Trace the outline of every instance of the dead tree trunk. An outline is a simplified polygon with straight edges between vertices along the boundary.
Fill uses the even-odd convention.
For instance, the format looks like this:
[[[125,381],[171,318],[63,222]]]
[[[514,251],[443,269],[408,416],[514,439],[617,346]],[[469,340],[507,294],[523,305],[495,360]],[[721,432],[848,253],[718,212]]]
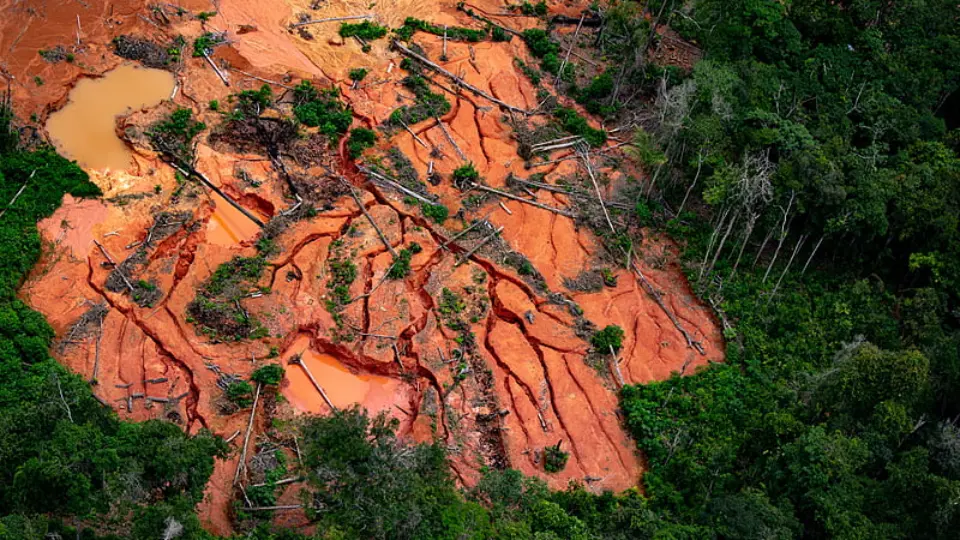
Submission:
[[[730,211],[727,207],[720,215],[719,223],[714,228],[707,246],[704,253],[704,257],[701,263],[700,270],[698,277],[698,283],[702,281],[707,264],[707,261],[715,243],[719,235],[719,231],[722,230]]]
[[[701,173],[703,162],[703,158],[702,153],[698,155],[698,165],[696,173],[694,178],[687,190],[686,189],[685,195],[677,212],[678,217],[681,215],[683,210],[692,191],[695,187],[698,181],[699,177]]]
[[[729,222],[727,229],[719,244],[708,269],[706,273],[709,275],[713,270],[717,261],[731,232],[734,224],[736,223],[741,211],[737,210]]]
[[[468,83],[456,75],[403,45],[398,41],[394,39],[393,46],[402,54],[418,61],[428,67],[452,80],[460,86],[467,89],[480,96],[509,110],[529,115],[529,111],[513,106]]]
[[[743,253],[753,231],[758,215],[757,213],[753,212],[748,216],[747,223],[747,227],[745,231],[743,240],[740,247],[738,254],[732,269],[728,277],[728,281],[734,276],[741,260]]]
[[[819,240],[811,252],[802,269],[800,275],[801,278],[805,273],[810,263],[823,242],[825,237],[825,232]]]
[[[783,279],[789,270],[795,257],[804,243],[807,237],[806,235],[801,235],[790,257],[786,266],[780,276],[775,286],[767,303],[769,304],[775,296]]]
[[[246,464],[245,463],[247,454],[247,450],[254,422],[260,395],[262,388],[262,384],[258,383],[255,393],[255,397],[252,408],[245,435],[240,458],[235,472],[234,485],[238,484],[243,470]]]
[[[555,85],[559,84],[565,67],[569,59],[571,53],[574,47],[584,20],[586,15],[585,11],[581,16],[579,23],[577,25],[572,42],[568,46],[566,54],[562,62],[555,80]]]
[[[765,283],[771,271],[786,238],[789,221],[789,213],[795,197],[795,193],[792,192],[788,205],[784,213],[780,231],[778,244],[773,257],[764,275],[762,282]]]

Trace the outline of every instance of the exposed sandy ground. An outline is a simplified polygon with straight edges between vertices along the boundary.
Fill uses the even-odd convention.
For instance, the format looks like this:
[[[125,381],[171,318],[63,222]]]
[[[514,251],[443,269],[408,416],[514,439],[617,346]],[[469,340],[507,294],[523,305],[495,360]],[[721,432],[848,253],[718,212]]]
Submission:
[[[217,411],[216,365],[224,372],[247,376],[276,346],[288,374],[281,391],[288,399],[279,416],[328,410],[299,367],[285,361],[303,351],[341,405],[353,401],[400,419],[402,433],[417,441],[440,437],[450,450],[454,474],[467,486],[476,481],[483,465],[509,465],[561,489],[574,479],[596,490],[623,490],[639,484],[642,462],[618,418],[614,379],[584,362],[590,345],[575,334],[577,318],[524,280],[491,251],[457,267],[456,256],[437,247],[461,227],[448,220],[449,230],[426,221],[396,193],[368,188],[362,201],[395,248],[417,241],[424,249],[412,261],[413,274],[404,281],[388,281],[344,312],[363,332],[397,338],[365,337],[339,344],[330,338],[334,323],[324,306],[331,242],[341,238],[361,271],[350,292],[358,297],[376,285],[393,261],[374,230],[350,197],[284,231],[264,284],[272,293],[247,300],[244,307],[267,323],[271,338],[232,344],[213,343],[187,322],[186,309],[197,288],[219,265],[236,255],[252,256],[256,228],[224,204],[217,204],[200,190],[175,202],[169,198],[177,186],[172,169],[143,147],[142,129],[162,113],[148,110],[126,116],[117,127],[135,144],[134,163],[127,171],[90,172],[109,198],[139,194],[122,202],[65,200],[59,211],[39,225],[48,249],[20,292],[26,301],[45,315],[61,337],[92,304],[107,302],[103,333],[54,351],[67,366],[89,378],[98,367],[95,393],[129,419],[167,417],[193,432],[205,427],[226,437],[246,427],[249,411],[224,416]],[[642,252],[663,255],[661,263],[642,267],[686,328],[704,343],[705,356],[691,350],[663,311],[645,294],[631,274],[619,270],[617,285],[592,294],[566,291],[563,282],[596,265],[600,247],[593,235],[567,218],[514,201],[505,202],[509,214],[492,201],[470,216],[489,215],[510,248],[528,257],[551,291],[565,292],[595,325],[618,324],[627,331],[620,367],[627,382],[646,382],[722,359],[723,339],[708,310],[691,295],[668,241],[649,238]],[[309,27],[314,40],[305,40],[285,28],[301,11],[318,18],[369,12],[393,27],[410,15],[441,24],[478,26],[451,3],[428,0],[349,1],[332,0],[311,11],[308,0],[222,0],[208,28],[228,31],[233,44],[218,47],[214,56],[236,68],[272,80],[338,85],[356,112],[355,125],[379,125],[402,101],[400,56],[378,40],[369,54],[337,35],[338,23]],[[108,41],[118,34],[137,33],[163,41],[161,31],[137,17],[150,11],[141,3],[96,1],[44,9],[40,1],[7,1],[0,6],[0,49],[5,73],[15,76],[14,91],[18,113],[45,115],[63,104],[74,80],[104,72],[122,62],[109,52]],[[444,119],[457,142],[492,187],[502,187],[507,173],[528,177],[501,109],[479,97],[463,92]],[[249,210],[266,220],[292,203],[266,157],[238,154],[202,143],[196,167]],[[516,39],[508,43],[450,43],[446,67],[494,96],[525,110],[537,106],[536,91],[514,65],[513,57],[528,57],[524,45]],[[151,307],[137,307],[127,295],[109,292],[103,287],[110,270],[92,240],[99,240],[116,260],[130,256],[160,211],[188,211],[192,218],[158,245],[137,278],[155,280],[164,296]],[[445,180],[431,189],[455,214],[463,196],[449,184],[449,173],[462,163],[434,121],[413,127],[421,138],[444,149],[445,159],[435,159],[403,130],[370,154],[395,146],[408,156],[424,179],[430,160]],[[211,126],[221,120],[205,103],[260,84],[234,71],[227,89],[203,60],[188,58],[178,75],[177,105],[193,108]],[[444,287],[468,298],[482,366],[457,385],[451,357],[456,333],[444,327],[437,307]],[[233,475],[239,451],[218,465],[201,508],[205,525],[215,533],[229,533]],[[81,14],[82,48],[74,64],[48,64],[36,50],[75,42],[76,14]],[[562,473],[545,475],[538,457],[542,448],[561,440],[572,456]],[[544,168],[548,182],[576,172],[576,160]],[[440,56],[441,38],[418,33],[416,40],[434,60]],[[353,91],[345,74],[354,66],[372,69],[364,85]],[[571,205],[567,196],[540,190],[536,200],[559,208]],[[202,33],[199,21],[174,22],[173,30],[191,38]],[[504,11],[494,0],[482,0],[469,6],[492,17]],[[536,19],[503,15],[502,23],[517,29],[535,26]],[[263,183],[257,188],[235,177],[238,165]],[[341,172],[358,185],[363,181],[347,163]],[[550,6],[555,12],[577,13],[577,4]],[[200,2],[186,7],[194,12],[213,8]],[[290,487],[283,499],[293,499],[297,486]],[[303,516],[280,516],[296,524]],[[264,431],[261,414],[254,433]]]

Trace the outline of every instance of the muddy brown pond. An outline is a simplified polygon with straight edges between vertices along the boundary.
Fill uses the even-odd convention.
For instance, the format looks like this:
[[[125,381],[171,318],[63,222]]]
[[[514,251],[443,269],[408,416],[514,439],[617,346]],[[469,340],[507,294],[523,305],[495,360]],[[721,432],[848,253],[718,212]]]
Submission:
[[[61,154],[77,161],[81,166],[90,169],[124,170],[131,165],[131,151],[115,134],[116,117],[134,109],[151,107],[170,97],[174,87],[174,76],[166,71],[123,65],[97,78],[81,79],[70,92],[68,104],[50,116],[46,126],[51,139]]]

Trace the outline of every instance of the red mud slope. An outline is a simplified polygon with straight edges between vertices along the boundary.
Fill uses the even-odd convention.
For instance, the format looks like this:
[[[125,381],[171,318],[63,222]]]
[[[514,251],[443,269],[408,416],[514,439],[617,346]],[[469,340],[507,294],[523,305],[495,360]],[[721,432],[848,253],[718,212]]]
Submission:
[[[640,483],[641,460],[618,418],[615,380],[605,362],[590,364],[582,326],[617,324],[627,331],[619,365],[626,383],[658,380],[722,358],[723,339],[708,310],[691,295],[668,241],[647,238],[640,267],[679,322],[703,346],[705,355],[688,346],[675,324],[629,271],[617,271],[616,285],[593,292],[570,291],[564,283],[601,265],[601,247],[592,232],[567,217],[514,200],[490,198],[478,208],[462,208],[464,195],[450,184],[450,173],[464,161],[434,120],[413,127],[422,144],[403,129],[366,155],[368,160],[393,148],[403,151],[423,179],[431,164],[442,180],[429,188],[451,211],[472,219],[489,215],[490,228],[480,227],[458,239],[453,252],[440,246],[465,227],[455,218],[441,226],[425,219],[395,191],[373,187],[344,160],[298,169],[319,186],[334,166],[357,186],[365,209],[395,251],[415,241],[423,249],[411,258],[412,273],[404,280],[383,280],[394,259],[364,213],[350,196],[339,197],[313,217],[293,223],[278,238],[279,249],[260,284],[270,293],[245,300],[244,309],[257,315],[270,332],[266,339],[222,343],[198,332],[187,316],[187,306],[216,267],[236,256],[253,256],[257,227],[196,184],[182,190],[172,169],[146,147],[142,130],[174,106],[165,103],[156,111],[138,111],[118,120],[117,130],[131,145],[135,161],[127,171],[90,172],[105,194],[102,201],[67,200],[57,213],[39,225],[48,248],[20,294],[46,316],[58,334],[55,356],[76,372],[97,381],[93,391],[127,419],[168,418],[192,432],[205,427],[225,437],[245,428],[250,411],[221,414],[220,374],[244,376],[276,354],[287,371],[277,416],[329,411],[300,365],[286,362],[296,355],[340,406],[356,402],[399,418],[403,433],[418,441],[440,436],[449,450],[454,473],[467,486],[477,479],[482,466],[511,466],[561,489],[574,479],[594,489],[624,490]],[[452,0],[390,0],[369,4],[325,2],[312,11],[307,0],[223,0],[206,29],[227,32],[231,43],[216,48],[213,61],[230,68],[227,88],[204,60],[187,57],[176,71],[175,106],[192,108],[211,127],[223,121],[206,103],[263,84],[252,76],[293,86],[301,79],[338,86],[356,113],[355,125],[377,126],[410,97],[401,84],[400,55],[378,40],[369,54],[337,35],[338,24],[310,26],[310,40],[286,29],[302,11],[317,19],[368,10],[382,23],[397,27],[407,15],[430,19],[434,23],[478,27]],[[25,119],[37,113],[37,125],[63,102],[77,77],[98,75],[121,63],[108,46],[118,34],[136,34],[164,44],[177,33],[193,38],[202,33],[201,22],[184,17],[159,22],[144,2],[91,0],[55,6],[37,0],[7,1],[0,6],[0,68],[12,81],[18,113]],[[526,171],[506,111],[470,92],[449,96],[453,110],[442,119],[458,147],[491,187],[504,189],[509,172],[523,178],[542,171],[546,184],[584,171],[575,159]],[[198,148],[196,168],[264,222],[294,204],[283,180],[267,155],[238,153],[203,136]],[[522,110],[538,107],[537,93],[513,60],[529,56],[522,41],[449,44],[445,67],[486,92]],[[113,293],[105,286],[111,268],[95,240],[117,261],[127,259],[142,241],[153,246],[134,277],[154,282],[162,296],[140,308],[123,289]],[[336,340],[337,327],[326,306],[331,257],[346,253],[359,269],[344,316],[352,341]],[[218,466],[202,508],[206,526],[218,534],[231,531],[228,511],[239,450]],[[473,352],[460,358],[461,338],[442,302],[450,292],[464,301],[458,320],[475,336]],[[468,6],[518,30],[536,25],[536,19],[504,15],[501,4],[485,0]],[[571,457],[564,471],[547,475],[540,460],[542,449],[561,441]],[[530,199],[559,209],[576,206],[567,195],[540,189]],[[36,52],[60,45],[76,52],[75,62],[50,64]],[[107,308],[102,324],[78,333],[76,322],[96,304]],[[544,278],[539,286],[504,261],[519,254]],[[621,169],[599,159],[593,166],[611,178],[608,196],[624,181]],[[419,33],[416,39],[431,59],[440,58],[441,38]],[[461,255],[499,226],[503,234],[460,265]],[[171,213],[161,240],[147,238],[161,211]],[[371,69],[364,83],[353,89],[346,72],[358,66]],[[195,12],[215,9],[200,2],[183,7]],[[254,435],[266,428],[260,414]],[[79,14],[81,45],[75,45]]]

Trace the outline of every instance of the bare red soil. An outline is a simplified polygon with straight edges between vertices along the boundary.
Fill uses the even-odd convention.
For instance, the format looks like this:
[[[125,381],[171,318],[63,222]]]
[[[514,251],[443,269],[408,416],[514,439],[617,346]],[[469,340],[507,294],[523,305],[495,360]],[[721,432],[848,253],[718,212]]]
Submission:
[[[56,349],[57,358],[79,374],[98,380],[94,392],[126,419],[169,418],[193,433],[204,427],[226,437],[246,427],[248,410],[224,416],[216,405],[222,394],[213,368],[244,377],[266,361],[273,346],[288,373],[280,392],[288,398],[277,414],[325,413],[329,410],[300,367],[286,361],[300,353],[339,407],[355,402],[400,419],[403,434],[418,442],[439,436],[450,450],[451,466],[462,484],[473,484],[484,465],[509,466],[543,478],[556,489],[576,480],[595,490],[623,490],[639,484],[643,462],[618,418],[616,386],[609,372],[586,364],[590,344],[576,334],[578,318],[488,250],[461,266],[456,255],[438,247],[462,227],[448,220],[449,229],[425,220],[396,193],[365,186],[362,202],[396,250],[415,241],[424,249],[413,257],[410,278],[380,282],[393,259],[352,198],[344,197],[312,219],[298,222],[279,236],[279,249],[262,283],[271,293],[247,300],[244,307],[263,321],[271,336],[261,340],[222,344],[198,333],[187,317],[187,306],[218,265],[237,255],[252,256],[256,227],[206,194],[170,200],[178,185],[172,169],[147,149],[140,132],[162,112],[145,110],[120,119],[117,130],[130,142],[135,163],[126,171],[90,172],[104,191],[104,201],[65,200],[60,210],[39,225],[48,249],[22,289],[22,298],[45,315],[61,338],[94,303],[109,306],[101,334]],[[527,257],[551,291],[565,293],[598,328],[614,323],[627,331],[620,366],[627,383],[655,381],[723,358],[723,341],[714,319],[689,291],[670,242],[650,236],[643,247],[642,269],[684,326],[702,342],[706,355],[689,348],[669,318],[626,270],[617,271],[617,285],[591,293],[567,291],[563,280],[596,267],[602,249],[593,234],[568,218],[514,201],[505,201],[506,212],[493,200],[469,216],[489,215],[509,248]],[[321,19],[360,11],[334,2],[312,11],[305,1],[222,0],[209,28],[228,31],[233,43],[216,49],[215,57],[251,74],[274,81],[307,79],[338,86],[357,114],[356,125],[376,126],[404,101],[399,56],[377,41],[369,54],[337,35],[338,24],[311,26],[312,40],[306,40],[285,28],[300,11]],[[44,116],[62,104],[77,77],[100,74],[122,62],[108,50],[115,35],[134,33],[163,42],[175,32],[193,38],[201,33],[200,22],[184,20],[163,31],[139,18],[150,16],[145,3],[92,1],[44,11],[40,2],[9,2],[1,6],[0,45],[5,75],[12,75],[17,111]],[[508,173],[528,177],[504,112],[484,99],[465,92],[450,99],[454,107],[444,119],[454,138],[490,186],[501,187]],[[289,205],[282,182],[265,156],[240,154],[201,142],[196,167],[250,211],[266,220]],[[514,64],[514,57],[528,58],[524,45],[516,38],[511,43],[450,43],[446,67],[472,84],[519,108],[536,108],[536,91]],[[154,280],[164,295],[150,307],[138,307],[128,295],[105,289],[109,269],[95,239],[118,261],[132,254],[160,211],[189,212],[195,227],[183,226],[159,243],[137,278]],[[464,196],[449,183],[449,174],[462,162],[434,121],[413,128],[422,139],[445,150],[438,160],[403,130],[370,154],[395,146],[408,156],[423,179],[431,160],[444,180],[431,190],[456,214]],[[233,70],[228,89],[202,59],[187,58],[177,77],[176,105],[194,109],[210,126],[221,122],[206,102],[263,84]],[[349,294],[369,296],[350,304],[344,313],[359,336],[348,343],[332,339],[336,325],[325,305],[332,242],[340,241],[360,270]],[[460,382],[453,356],[457,334],[445,325],[439,307],[444,288],[464,297],[479,360]],[[450,2],[397,0],[377,3],[370,10],[384,23],[396,27],[409,15],[442,24],[476,26]],[[206,526],[215,533],[231,532],[229,512],[239,451],[218,465],[201,509]],[[80,14],[82,44],[73,63],[48,64],[36,50],[75,43],[76,14]],[[543,448],[560,440],[571,455],[565,471],[546,475],[539,457]],[[504,16],[501,4],[486,0],[470,6],[517,29],[535,26],[536,19]],[[576,160],[542,168],[548,182],[576,172]],[[441,38],[419,34],[416,40],[432,58],[440,57]],[[557,207],[572,206],[567,196],[540,190],[536,200]],[[355,66],[372,69],[365,83],[353,90],[346,73]],[[604,169],[613,190],[624,177],[621,170]],[[236,177],[238,167],[263,182],[257,187]],[[347,169],[340,171],[359,185],[362,178]],[[265,428],[260,414],[254,433]],[[184,5],[196,12],[211,7]]]

